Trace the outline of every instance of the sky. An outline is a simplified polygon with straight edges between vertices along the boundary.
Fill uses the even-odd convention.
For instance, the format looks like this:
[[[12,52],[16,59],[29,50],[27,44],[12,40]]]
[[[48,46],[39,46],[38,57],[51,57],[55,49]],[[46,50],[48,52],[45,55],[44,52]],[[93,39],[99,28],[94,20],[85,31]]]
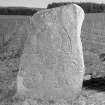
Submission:
[[[105,3],[105,0],[0,0],[0,6],[22,6],[29,7],[42,8],[46,8],[49,3],[56,2],[70,2],[68,1],[77,2],[79,1],[84,2],[94,2],[101,3]]]

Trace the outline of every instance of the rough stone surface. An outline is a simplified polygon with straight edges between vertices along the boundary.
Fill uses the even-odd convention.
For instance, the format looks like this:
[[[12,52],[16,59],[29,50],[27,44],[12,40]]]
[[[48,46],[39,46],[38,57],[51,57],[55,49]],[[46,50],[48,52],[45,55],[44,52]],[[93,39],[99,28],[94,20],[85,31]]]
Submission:
[[[86,73],[85,73],[86,75],[90,74],[94,77],[98,77],[105,76],[105,14],[103,13],[89,13],[91,14],[86,14],[82,27],[81,37],[83,46],[84,61],[86,69]]]
[[[70,101],[76,98],[80,92],[81,90],[83,80],[84,70],[84,65],[82,47],[80,36],[82,23],[84,18],[84,13],[82,9],[79,6],[75,5],[68,5],[63,7],[45,10],[39,12],[35,14],[32,18],[31,30],[28,29],[29,33],[24,49],[23,53],[20,59],[20,69],[17,78],[17,92],[20,94],[24,94],[25,96],[40,99],[48,100],[52,101],[53,100],[66,99]]]

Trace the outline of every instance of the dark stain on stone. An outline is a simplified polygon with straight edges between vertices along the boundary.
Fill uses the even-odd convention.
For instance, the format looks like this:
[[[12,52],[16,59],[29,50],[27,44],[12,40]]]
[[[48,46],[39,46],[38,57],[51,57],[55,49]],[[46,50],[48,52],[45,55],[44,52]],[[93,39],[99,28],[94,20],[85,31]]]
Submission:
[[[103,53],[99,55],[99,59],[103,62],[105,61],[105,53]]]
[[[55,104],[55,101],[53,100],[49,100],[49,104]]]

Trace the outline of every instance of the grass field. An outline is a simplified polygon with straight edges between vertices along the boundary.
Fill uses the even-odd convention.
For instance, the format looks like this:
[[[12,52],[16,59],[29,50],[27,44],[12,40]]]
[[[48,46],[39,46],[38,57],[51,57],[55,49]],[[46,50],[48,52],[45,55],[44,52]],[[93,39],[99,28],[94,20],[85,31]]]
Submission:
[[[3,15],[1,16],[0,17],[0,101],[5,100],[1,105],[12,105],[13,102],[13,105],[31,105],[30,102],[33,105],[35,105],[36,101],[34,100],[29,99],[25,101],[23,97],[16,97],[12,99],[9,97],[11,97],[15,94],[16,90],[16,76],[19,69],[19,58],[21,54],[21,49],[23,48],[22,43],[23,45],[25,36],[26,34],[26,30],[24,26],[22,29],[19,29],[20,26],[26,22],[29,22],[29,17],[25,16],[7,16]],[[90,14],[86,14],[84,22],[82,28],[81,39],[82,39],[84,55],[84,59],[86,68],[86,75],[91,74],[92,74],[93,77],[100,77],[105,76],[105,14],[103,13],[88,13]],[[75,101],[73,105],[105,105],[105,97],[104,84],[105,80],[103,79],[99,79],[99,80],[95,81],[97,80],[84,81],[84,84],[82,92],[80,97]],[[22,101],[24,101],[24,104],[21,104]],[[101,87],[102,85],[102,89],[101,89],[97,87]],[[101,91],[97,90],[100,89]],[[99,82],[100,80],[101,82],[101,83]]]
[[[8,98],[14,95],[16,91],[16,77],[19,70],[19,58],[22,52],[23,46],[24,40],[25,42],[26,31],[24,27],[21,29],[19,29],[20,26],[26,22],[29,22],[29,17],[23,16],[7,16],[3,15],[1,16],[0,17],[0,101],[5,100],[3,99]]]
[[[95,76],[105,76],[105,58],[104,60],[105,56],[105,14],[103,13],[88,13],[90,14],[86,14],[85,19],[83,23],[82,30],[81,39],[82,37],[83,48],[84,54],[84,58],[86,69],[86,74],[89,73],[89,74],[93,74]]]

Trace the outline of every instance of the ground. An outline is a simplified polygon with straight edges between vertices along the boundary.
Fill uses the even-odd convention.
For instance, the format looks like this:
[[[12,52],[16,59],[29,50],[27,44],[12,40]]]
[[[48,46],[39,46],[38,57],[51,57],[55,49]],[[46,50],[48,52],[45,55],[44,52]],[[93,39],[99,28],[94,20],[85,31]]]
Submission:
[[[11,98],[5,99],[5,101],[2,101],[0,105],[105,105],[105,84],[104,86],[105,82],[105,78],[94,78],[96,79],[92,78],[94,79],[86,80],[83,82],[83,86],[80,96],[71,104],[64,101],[60,101],[59,103],[55,103],[52,101],[48,103],[46,103],[42,100],[41,99],[37,99],[37,102],[36,99],[32,99],[23,97],[18,95],[15,95],[15,96]]]
[[[87,76],[85,79],[83,86],[82,91],[79,98],[74,101],[72,105],[105,105],[105,77],[104,79],[105,73],[105,33],[105,20],[105,14],[103,13],[101,14],[97,14],[97,17],[96,14],[86,14],[89,15],[85,19],[83,30],[86,30],[81,34],[85,36],[83,37],[82,35],[82,40],[84,51],[84,57],[86,69],[86,73],[88,74],[92,74],[92,76],[92,77],[96,79],[91,79],[91,76]],[[50,105],[50,104],[42,102],[44,101],[42,100],[35,101],[37,100],[35,99],[31,99],[19,96],[20,95],[13,96],[15,97],[9,97],[13,95],[15,92],[16,91],[8,90],[4,89],[5,85],[8,83],[12,84],[11,83],[11,82],[16,76],[17,75],[15,72],[13,76],[12,73],[15,67],[16,72],[17,72],[17,66],[14,67],[15,64],[14,65],[15,61],[18,65],[18,60],[17,58],[6,60],[2,61],[4,55],[4,59],[6,54],[7,56],[7,53],[2,55],[2,44],[0,49],[1,51],[0,60],[1,58],[0,65],[1,65],[0,72],[1,75],[0,74],[0,94],[3,98],[0,97],[0,105]],[[3,19],[5,17],[1,17],[1,25],[0,29],[1,34],[5,35],[5,33],[2,33],[6,30],[7,31],[6,36],[11,35],[13,34],[8,34],[10,31],[14,29],[14,27],[13,26],[9,24],[10,20],[14,22],[12,23],[19,25],[21,22],[18,18],[18,22],[15,22],[16,21],[11,18],[8,22],[9,26],[9,28],[6,21],[6,25],[3,25],[2,26],[2,22],[4,24]],[[52,105],[69,105],[65,102],[55,103],[51,102],[50,102],[51,104]],[[10,46],[12,44],[14,49],[14,45],[13,44],[9,42]],[[10,69],[5,68],[5,64],[6,66]],[[14,54],[8,53],[9,56],[9,54],[13,55]],[[86,82],[86,79],[89,79],[91,80],[88,80]],[[14,88],[15,90],[15,87],[11,88],[13,89]],[[1,44],[2,42],[2,40],[0,42]],[[2,39],[2,36],[1,35],[1,39]],[[5,38],[8,39],[8,38],[9,37]],[[17,42],[16,45],[18,45]],[[10,80],[10,82],[7,81]],[[3,90],[1,90],[2,87]],[[99,78],[102,77],[104,78]],[[12,85],[15,86],[17,85]],[[22,19],[24,19],[23,17]],[[4,45],[6,45],[5,43]],[[8,96],[7,94],[8,92]],[[98,20],[100,21],[97,21]],[[8,46],[7,47],[8,49]],[[3,50],[4,52],[4,49]],[[1,69],[2,68],[4,69]],[[2,78],[1,76],[2,75]],[[12,77],[12,80],[11,79]]]

